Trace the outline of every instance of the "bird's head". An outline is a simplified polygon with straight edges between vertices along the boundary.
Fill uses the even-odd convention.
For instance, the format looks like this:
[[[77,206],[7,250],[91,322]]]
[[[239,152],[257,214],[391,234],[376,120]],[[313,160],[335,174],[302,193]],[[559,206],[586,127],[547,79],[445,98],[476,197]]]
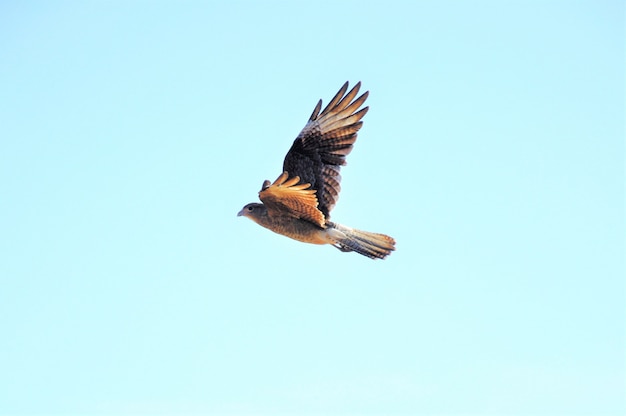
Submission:
[[[242,216],[247,217],[256,222],[258,222],[259,218],[267,213],[267,209],[263,204],[259,203],[249,203],[242,208],[238,213],[237,216]]]

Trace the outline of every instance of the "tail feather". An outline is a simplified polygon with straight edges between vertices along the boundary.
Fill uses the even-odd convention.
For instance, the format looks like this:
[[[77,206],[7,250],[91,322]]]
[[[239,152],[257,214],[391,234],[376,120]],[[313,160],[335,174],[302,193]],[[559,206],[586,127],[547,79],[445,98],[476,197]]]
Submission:
[[[343,251],[353,251],[373,259],[383,259],[389,255],[395,248],[395,241],[392,237],[382,234],[363,231],[344,226],[340,224],[329,223],[331,229],[337,231],[332,233],[333,237],[334,246]]]

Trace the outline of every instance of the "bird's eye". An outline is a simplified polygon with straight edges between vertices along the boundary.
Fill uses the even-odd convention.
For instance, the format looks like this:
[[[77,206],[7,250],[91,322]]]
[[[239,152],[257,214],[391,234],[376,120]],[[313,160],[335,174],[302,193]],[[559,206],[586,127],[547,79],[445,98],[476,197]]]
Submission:
[[[253,211],[254,207],[252,206],[248,206],[247,209],[249,211]]]

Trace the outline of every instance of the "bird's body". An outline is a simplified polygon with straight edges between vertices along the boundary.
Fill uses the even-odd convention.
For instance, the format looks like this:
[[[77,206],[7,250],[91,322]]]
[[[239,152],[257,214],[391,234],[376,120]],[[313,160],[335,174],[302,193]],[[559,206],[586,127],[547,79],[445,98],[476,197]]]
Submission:
[[[252,215],[245,215],[246,206],[241,215],[247,216],[261,226],[298,241],[314,244],[327,244],[328,242],[324,235],[326,231],[326,227],[303,219],[294,217],[288,214],[280,213],[276,213],[273,215],[269,215],[267,210],[263,204],[256,204],[258,210]]]
[[[360,82],[347,93],[347,81],[327,106],[320,112],[322,101],[318,102],[308,122],[296,139],[286,156],[283,165],[283,173],[272,183],[264,181],[259,197],[262,203],[249,203],[237,214],[249,218],[265,228],[299,241],[314,244],[330,244],[343,251],[354,251],[371,258],[384,258],[395,249],[395,240],[387,235],[356,230],[330,221],[330,212],[336,203],[340,190],[340,167],[345,164],[345,157],[349,154],[356,139],[357,132],[362,126],[361,118],[367,113],[368,107],[358,110],[368,97],[368,91],[355,99],[360,87]]]

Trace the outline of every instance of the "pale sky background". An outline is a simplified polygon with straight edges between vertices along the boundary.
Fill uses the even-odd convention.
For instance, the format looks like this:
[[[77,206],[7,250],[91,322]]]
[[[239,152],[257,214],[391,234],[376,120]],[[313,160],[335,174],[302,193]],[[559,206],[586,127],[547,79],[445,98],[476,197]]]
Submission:
[[[623,1],[440,1],[372,2],[47,1],[3,1],[0,6],[0,415],[625,415],[626,298],[624,196],[625,7]],[[326,103],[345,81],[362,81],[371,108],[343,174],[343,192],[332,219],[350,226],[389,234],[397,238],[397,250],[385,262],[288,240],[235,215],[245,203],[256,201],[262,181],[278,177],[284,155],[321,97]]]

